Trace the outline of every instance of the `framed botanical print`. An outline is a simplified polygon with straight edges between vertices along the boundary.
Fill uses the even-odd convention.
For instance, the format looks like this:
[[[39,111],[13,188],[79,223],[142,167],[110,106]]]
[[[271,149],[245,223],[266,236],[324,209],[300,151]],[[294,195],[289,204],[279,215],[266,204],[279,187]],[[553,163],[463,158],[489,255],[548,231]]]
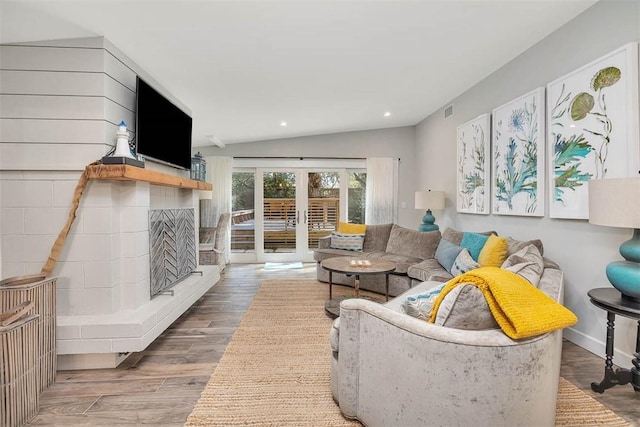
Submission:
[[[457,211],[462,213],[485,214],[490,214],[490,190],[489,186],[490,176],[490,120],[488,114],[484,114],[474,119],[457,127]]]
[[[545,123],[544,102],[545,88],[541,87],[517,98],[493,110],[492,117],[492,210],[493,214],[532,216],[544,216],[545,165]]]
[[[631,176],[637,174],[639,162],[638,121],[638,43],[630,43],[548,84],[547,90],[548,153],[550,189],[549,200],[551,218],[588,219],[588,180]]]

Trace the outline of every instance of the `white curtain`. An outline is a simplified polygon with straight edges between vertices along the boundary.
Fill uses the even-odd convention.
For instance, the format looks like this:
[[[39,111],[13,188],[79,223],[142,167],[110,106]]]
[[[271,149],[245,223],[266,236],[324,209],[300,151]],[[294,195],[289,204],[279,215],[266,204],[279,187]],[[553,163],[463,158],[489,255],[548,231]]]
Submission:
[[[365,215],[365,223],[373,225],[378,224],[395,223],[397,216],[397,197],[398,189],[397,185],[398,167],[398,159],[392,158],[367,158],[366,206]]]
[[[206,163],[206,180],[214,186],[212,191],[213,195],[212,200],[200,200],[200,227],[215,227],[221,214],[225,212],[230,212],[232,205],[232,171],[233,157],[205,157]],[[225,245],[226,251],[226,260],[228,261],[230,254],[230,232],[227,232],[227,241]]]

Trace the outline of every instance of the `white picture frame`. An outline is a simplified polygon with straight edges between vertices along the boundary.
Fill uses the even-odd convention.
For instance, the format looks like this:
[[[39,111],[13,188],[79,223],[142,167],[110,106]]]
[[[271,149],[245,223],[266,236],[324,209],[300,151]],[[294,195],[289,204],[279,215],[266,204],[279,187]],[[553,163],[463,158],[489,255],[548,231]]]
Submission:
[[[484,114],[457,127],[457,207],[457,212],[489,215],[490,211],[490,141],[490,114]]]
[[[545,87],[540,87],[496,108],[492,111],[492,213],[502,215],[536,216],[541,218],[545,212],[545,156],[546,140],[545,117]]]
[[[593,179],[624,177],[637,175],[640,162],[639,156],[638,127],[639,118],[638,101],[638,43],[629,43],[566,75],[549,83],[547,87],[547,100],[549,203],[549,214],[550,218],[588,219],[588,180]]]

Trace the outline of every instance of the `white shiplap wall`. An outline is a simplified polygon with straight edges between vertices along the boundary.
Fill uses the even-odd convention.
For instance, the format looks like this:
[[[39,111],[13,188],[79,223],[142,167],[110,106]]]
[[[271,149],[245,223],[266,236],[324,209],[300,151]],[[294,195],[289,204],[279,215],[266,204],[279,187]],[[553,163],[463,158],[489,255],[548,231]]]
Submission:
[[[1,68],[0,79],[0,170],[81,170],[89,163],[103,156],[115,142],[115,130],[120,120],[125,120],[129,128],[135,130],[135,90],[136,72],[115,56],[116,52],[107,49],[107,43],[103,37],[60,42],[57,46],[45,46],[41,43],[0,46]]]
[[[0,46],[0,223],[0,274],[3,278],[35,273],[40,271],[59,232],[66,221],[77,181],[85,166],[103,157],[115,143],[117,124],[124,119],[130,130],[135,131],[136,75],[140,75],[182,108],[186,108],[103,37]],[[149,300],[149,252],[148,211],[155,208],[198,207],[198,194],[188,190],[159,187],[140,182],[120,183],[90,181],[83,195],[77,217],[52,275],[57,276],[58,354],[70,355],[72,362],[63,364],[66,368],[103,366],[104,358],[78,360],[77,355],[118,353],[141,350],[220,278],[216,270],[190,284],[179,284],[173,298],[161,297]],[[146,167],[185,177],[187,172],[147,162]]]

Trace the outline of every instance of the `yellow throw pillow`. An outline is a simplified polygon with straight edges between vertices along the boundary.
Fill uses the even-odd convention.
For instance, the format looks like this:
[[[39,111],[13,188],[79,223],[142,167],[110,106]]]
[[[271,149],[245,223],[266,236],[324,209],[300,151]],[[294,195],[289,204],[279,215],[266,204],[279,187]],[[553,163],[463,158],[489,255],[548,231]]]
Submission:
[[[481,267],[500,267],[507,257],[508,251],[508,246],[507,239],[503,237],[499,237],[495,235],[490,235],[478,257],[478,262]]]
[[[354,224],[342,222],[339,222],[338,231],[339,233],[346,234],[364,234],[367,226],[364,224]]]

